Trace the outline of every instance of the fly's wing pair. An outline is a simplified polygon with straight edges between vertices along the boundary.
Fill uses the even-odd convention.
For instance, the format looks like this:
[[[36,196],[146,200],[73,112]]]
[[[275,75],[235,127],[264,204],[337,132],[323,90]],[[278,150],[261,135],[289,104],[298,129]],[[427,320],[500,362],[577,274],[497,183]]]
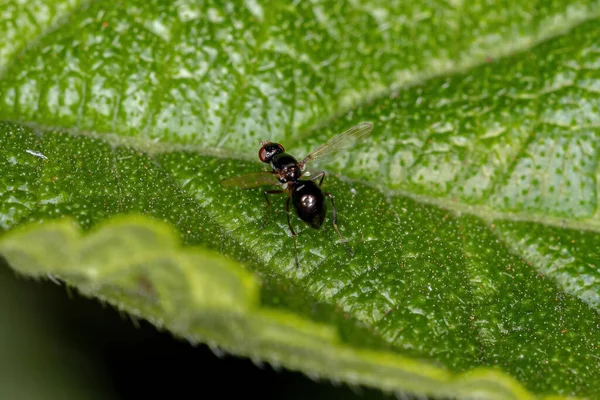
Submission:
[[[305,157],[299,164],[300,168],[303,170],[308,163],[318,160],[320,162],[330,161],[338,155],[353,148],[357,145],[370,134],[373,128],[373,123],[364,122],[357,125],[334,137]]]
[[[357,125],[336,136],[306,156],[299,164],[300,168],[304,170],[307,164],[316,160],[323,161],[330,160],[342,152],[347,151],[358,144],[370,134],[373,128],[373,123],[365,122]],[[221,180],[221,184],[226,187],[239,187],[247,189],[268,185],[281,185],[277,178],[277,174],[271,171],[260,171]]]
[[[259,171],[245,174],[223,179],[220,184],[225,187],[238,187],[244,189],[250,189],[262,186],[269,185],[281,185],[277,178],[277,174],[273,172],[269,171]]]

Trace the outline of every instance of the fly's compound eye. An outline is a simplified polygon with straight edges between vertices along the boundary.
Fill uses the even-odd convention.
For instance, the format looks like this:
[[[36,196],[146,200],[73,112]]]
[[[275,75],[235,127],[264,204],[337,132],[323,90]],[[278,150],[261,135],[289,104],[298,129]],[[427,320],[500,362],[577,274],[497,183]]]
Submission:
[[[258,155],[261,162],[266,162],[267,152],[265,148],[266,147],[261,147],[261,149],[259,151]]]

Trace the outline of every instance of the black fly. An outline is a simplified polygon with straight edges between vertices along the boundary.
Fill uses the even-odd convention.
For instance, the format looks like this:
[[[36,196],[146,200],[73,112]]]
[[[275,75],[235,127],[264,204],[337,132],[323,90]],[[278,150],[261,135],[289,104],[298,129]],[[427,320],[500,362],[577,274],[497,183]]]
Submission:
[[[240,187],[244,189],[250,189],[267,185],[279,185],[283,189],[268,190],[264,191],[267,207],[265,222],[261,228],[266,226],[271,205],[268,194],[287,194],[286,207],[288,226],[294,239],[294,246],[296,266],[299,266],[297,254],[297,234],[290,223],[290,201],[294,207],[299,218],[315,229],[320,229],[326,214],[326,197],[330,198],[333,214],[333,225],[341,241],[352,256],[354,255],[353,251],[347,246],[337,226],[337,215],[332,194],[321,191],[321,186],[326,172],[322,171],[307,179],[301,179],[305,176],[313,175],[305,170],[308,163],[317,159],[321,161],[328,157],[334,156],[353,147],[370,134],[373,128],[373,124],[365,122],[357,125],[340,134],[312,152],[299,162],[291,155],[287,153],[281,144],[268,141],[262,142],[258,154],[260,161],[271,166],[272,171],[263,171],[246,174],[221,180],[221,184],[226,187]],[[318,185],[314,181],[320,178]]]

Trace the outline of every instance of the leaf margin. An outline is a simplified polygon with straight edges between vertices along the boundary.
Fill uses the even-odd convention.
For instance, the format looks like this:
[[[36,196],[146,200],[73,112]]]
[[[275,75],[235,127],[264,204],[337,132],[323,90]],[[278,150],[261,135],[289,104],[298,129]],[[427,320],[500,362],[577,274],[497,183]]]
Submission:
[[[56,276],[88,298],[93,297],[133,316],[145,319],[160,329],[166,329],[176,336],[193,344],[204,343],[212,348],[239,356],[262,360],[272,365],[300,371],[312,378],[344,381],[349,384],[375,387],[385,392],[416,393],[429,396],[442,396],[455,395],[460,398],[519,399],[537,398],[512,377],[494,368],[480,367],[456,375],[432,364],[380,351],[354,348],[343,343],[334,327],[314,322],[286,311],[270,309],[259,304],[260,281],[241,264],[198,246],[182,246],[173,228],[166,223],[143,215],[123,215],[107,219],[88,232],[83,232],[70,217],[43,223],[30,223],[16,228],[0,238],[0,251],[16,274],[29,278],[46,280]],[[245,299],[231,316],[233,320],[222,325],[232,330],[220,338],[209,330],[204,332],[195,325],[191,314],[183,318],[177,315],[182,310],[174,306],[163,315],[153,315],[150,308],[145,309],[137,302],[102,289],[102,284],[95,274],[77,264],[65,263],[60,251],[54,255],[45,253],[52,241],[31,241],[40,235],[57,239],[61,234],[71,248],[80,249],[106,235],[121,235],[131,232],[131,228],[138,229],[148,237],[154,236],[171,251],[167,256],[184,265],[189,257],[199,256],[217,265],[216,271],[235,277],[245,293],[238,298]],[[198,274],[198,265],[188,264],[186,281],[214,286],[210,272],[205,283]],[[302,354],[324,355],[321,365],[317,359],[294,356],[294,348]],[[209,314],[219,308],[202,307],[202,303],[197,303],[199,315],[207,310]],[[140,261],[134,257],[126,260],[125,266],[130,267]],[[91,254],[105,255],[106,248],[99,246]],[[251,347],[245,347],[243,337],[249,333]],[[184,295],[177,304],[186,303],[191,297]],[[233,332],[240,327],[250,328],[246,333]],[[273,338],[280,342],[269,351]],[[545,399],[565,399],[570,397],[550,396]],[[40,254],[44,254],[44,261],[35,261]],[[339,359],[327,359],[328,352]],[[191,327],[195,327],[196,332],[186,332]],[[183,282],[175,280],[176,285]]]

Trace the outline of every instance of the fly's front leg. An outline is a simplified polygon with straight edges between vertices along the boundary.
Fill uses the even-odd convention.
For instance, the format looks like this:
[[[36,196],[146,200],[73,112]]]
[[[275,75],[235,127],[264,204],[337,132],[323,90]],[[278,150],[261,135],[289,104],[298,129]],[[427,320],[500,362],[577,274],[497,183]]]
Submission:
[[[296,265],[297,269],[299,267],[299,263],[297,253],[297,234],[294,230],[291,224],[290,217],[290,203],[291,197],[288,197],[287,201],[286,202],[286,210],[287,214],[288,226],[293,237],[294,243],[294,252]]]
[[[264,194],[267,205],[264,224],[258,229],[262,230],[268,223],[268,219],[271,206],[271,204],[268,197],[268,194],[282,194],[286,192],[285,190],[266,190],[263,192]]]
[[[344,240],[338,228],[337,223],[337,214],[334,203],[333,196],[331,193],[325,193],[325,196],[329,197],[329,198],[331,202],[333,215],[333,225],[341,241],[346,248],[349,252],[351,256],[355,256],[353,252],[348,246]]]
[[[319,178],[319,177],[321,178],[319,183],[319,187],[320,187],[323,181],[325,174],[326,174],[325,171],[321,171],[321,172],[310,178],[308,179],[311,180],[315,180]]]

